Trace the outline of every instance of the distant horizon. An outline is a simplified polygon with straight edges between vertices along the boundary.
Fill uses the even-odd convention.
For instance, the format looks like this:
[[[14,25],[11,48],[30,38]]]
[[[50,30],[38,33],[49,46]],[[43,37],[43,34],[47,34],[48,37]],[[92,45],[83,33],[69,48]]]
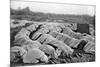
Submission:
[[[16,9],[23,9],[27,7],[29,7],[29,9],[33,12],[37,12],[51,14],[57,14],[70,15],[84,15],[95,16],[95,7],[94,6],[90,6],[76,5],[60,4],[58,4],[54,3],[56,4],[52,3],[41,3],[39,2],[40,3],[36,2],[32,1],[34,2],[30,2],[26,1],[28,2],[22,1],[13,1],[11,0],[11,7],[9,8]]]
[[[45,13],[46,12],[32,11],[33,13],[43,13],[43,14],[55,14],[55,15],[70,15],[71,16],[72,15],[72,16],[90,16],[91,17],[95,16],[94,14],[93,16],[87,14],[84,14],[84,15],[83,14],[79,14],[79,15],[76,14],[57,14],[57,13]],[[13,9],[12,7],[11,9],[13,9],[13,10],[19,10],[19,9]],[[24,9],[28,7],[23,8]],[[21,11],[22,9],[20,9]],[[31,11],[31,10],[30,11]]]

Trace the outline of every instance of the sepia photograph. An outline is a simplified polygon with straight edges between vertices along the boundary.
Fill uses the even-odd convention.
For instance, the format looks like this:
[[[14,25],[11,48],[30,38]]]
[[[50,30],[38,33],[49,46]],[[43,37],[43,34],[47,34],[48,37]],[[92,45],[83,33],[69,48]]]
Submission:
[[[49,2],[25,1],[15,0],[11,0],[10,3],[10,65],[11,67],[20,66],[25,66],[44,65],[61,64],[76,63],[91,62],[95,62],[95,7],[97,6],[93,5],[85,5],[81,4],[57,3]]]

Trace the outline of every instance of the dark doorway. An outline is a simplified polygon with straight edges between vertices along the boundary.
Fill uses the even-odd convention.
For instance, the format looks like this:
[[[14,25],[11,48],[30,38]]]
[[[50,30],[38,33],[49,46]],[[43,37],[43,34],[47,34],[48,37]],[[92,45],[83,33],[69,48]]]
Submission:
[[[81,33],[85,33],[90,34],[89,29],[89,24],[77,24],[77,32]]]

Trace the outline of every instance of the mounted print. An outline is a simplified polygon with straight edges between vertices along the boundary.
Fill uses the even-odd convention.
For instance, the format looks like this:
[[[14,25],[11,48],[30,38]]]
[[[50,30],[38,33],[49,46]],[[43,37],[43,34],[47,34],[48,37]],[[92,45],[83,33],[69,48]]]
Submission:
[[[10,11],[10,20],[11,18],[10,25],[10,66],[33,66],[35,65],[60,64],[76,63],[83,62],[94,62],[95,60],[95,5],[85,5],[61,3],[40,2],[30,1],[23,1],[11,0],[10,6],[11,4]]]

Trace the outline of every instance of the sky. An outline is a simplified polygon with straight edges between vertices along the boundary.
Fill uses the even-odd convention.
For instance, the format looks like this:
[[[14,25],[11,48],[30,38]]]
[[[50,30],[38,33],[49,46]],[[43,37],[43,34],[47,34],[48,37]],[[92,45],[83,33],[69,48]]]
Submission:
[[[82,15],[88,15],[92,16],[95,15],[95,6],[89,5],[81,5],[69,4],[65,4],[51,3],[37,2],[36,2],[32,1],[34,2],[30,1],[32,2],[26,1],[11,1],[11,8],[16,9],[20,8],[18,7],[22,8],[29,7],[31,11],[38,12],[50,13],[63,14],[69,14]]]

